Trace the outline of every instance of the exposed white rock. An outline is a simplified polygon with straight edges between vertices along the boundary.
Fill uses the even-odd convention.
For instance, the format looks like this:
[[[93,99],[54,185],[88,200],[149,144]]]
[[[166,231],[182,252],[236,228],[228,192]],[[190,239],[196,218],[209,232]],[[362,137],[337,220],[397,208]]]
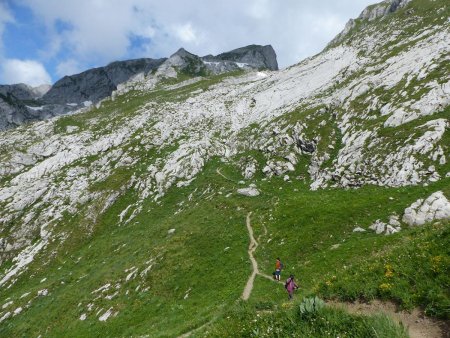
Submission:
[[[255,197],[259,195],[260,195],[260,193],[258,189],[251,187],[246,188],[238,189],[237,192],[242,195],[250,197]]]
[[[389,235],[399,232],[402,229],[399,227],[395,227],[393,226],[388,224],[386,227],[386,233],[384,234]]]
[[[0,323],[12,316],[11,312],[8,312],[4,314],[0,319]]]
[[[99,321],[106,321],[112,314],[112,308],[109,308],[104,314],[99,317]]]
[[[169,229],[168,232],[169,235],[173,234],[173,232],[174,234],[176,229]]]
[[[404,214],[402,220],[406,223],[411,226],[418,226],[431,221],[436,220],[450,219],[450,203],[442,192],[440,191],[434,193],[424,200],[420,199],[415,202],[409,207],[405,209]]]
[[[47,296],[48,294],[48,289],[41,289],[43,290],[39,290],[37,293],[38,296]]]
[[[366,230],[365,229],[360,227],[357,227],[353,229],[353,232],[366,232]]]
[[[23,295],[21,295],[20,299],[22,299],[26,297],[31,293],[29,292],[24,293]]]
[[[86,320],[87,316],[88,315],[84,313],[80,316],[79,320],[83,321]]]
[[[387,226],[388,225],[383,222],[379,221],[381,220],[376,220],[373,224],[369,226],[369,229],[373,230],[377,233],[375,234],[381,234],[385,232]]]
[[[389,224],[394,227],[400,227],[401,225],[399,221],[399,216],[394,214],[389,217]]]

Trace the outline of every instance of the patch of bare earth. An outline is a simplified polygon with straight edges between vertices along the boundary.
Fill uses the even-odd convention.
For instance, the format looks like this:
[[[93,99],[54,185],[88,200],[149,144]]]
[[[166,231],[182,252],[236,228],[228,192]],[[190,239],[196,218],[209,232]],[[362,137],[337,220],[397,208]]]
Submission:
[[[332,301],[328,302],[330,305],[342,308],[351,313],[367,315],[368,314],[385,314],[389,316],[397,322],[402,324],[407,329],[408,333],[411,338],[450,338],[450,325],[449,321],[433,319],[425,316],[421,310],[415,309],[410,312],[397,310],[399,309],[393,302],[383,302],[375,300],[368,303],[359,302],[347,303]]]

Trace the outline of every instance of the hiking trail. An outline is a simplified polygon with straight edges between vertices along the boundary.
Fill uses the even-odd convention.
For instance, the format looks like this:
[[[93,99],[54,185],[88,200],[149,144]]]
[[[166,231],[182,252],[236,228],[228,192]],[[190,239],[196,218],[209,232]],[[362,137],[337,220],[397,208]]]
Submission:
[[[415,309],[409,313],[405,311],[398,311],[396,305],[391,302],[384,302],[375,300],[370,303],[366,303],[356,302],[352,303],[335,301],[326,301],[327,305],[341,308],[350,313],[366,315],[380,314],[384,314],[388,316],[396,322],[402,324],[406,329],[411,338],[449,338],[450,327],[448,322],[427,317],[419,309]],[[255,278],[258,275],[276,282],[272,277],[262,273],[259,271],[257,262],[253,255],[258,246],[258,242],[254,239],[253,230],[251,223],[251,211],[246,216],[246,224],[250,240],[248,251],[249,257],[252,264],[253,270],[248,280],[241,297],[244,301],[248,300],[252,292]],[[281,281],[279,283],[284,284]]]
[[[261,276],[270,280],[276,282],[271,276],[264,274],[259,271],[257,262],[253,255],[258,246],[258,242],[255,239],[253,233],[253,229],[251,225],[251,212],[248,212],[246,219],[246,225],[248,232],[250,240],[248,251],[249,257],[251,261],[253,269],[252,274],[251,274],[243,291],[241,298],[246,301],[248,300],[253,289],[254,282],[256,275]],[[278,283],[282,283],[281,281]]]
[[[223,174],[222,173],[218,167],[216,170],[216,172],[217,174],[226,180],[234,183],[238,183],[232,179],[231,179],[227,177]]]
[[[449,338],[450,326],[448,322],[431,318],[425,316],[422,311],[416,308],[410,312],[402,311],[398,311],[397,306],[393,302],[374,300],[369,303],[357,302],[352,303],[348,302],[330,301],[326,302],[328,305],[343,309],[350,313],[361,315],[366,315],[383,314],[389,316],[394,321],[403,325],[407,331],[410,338]]]

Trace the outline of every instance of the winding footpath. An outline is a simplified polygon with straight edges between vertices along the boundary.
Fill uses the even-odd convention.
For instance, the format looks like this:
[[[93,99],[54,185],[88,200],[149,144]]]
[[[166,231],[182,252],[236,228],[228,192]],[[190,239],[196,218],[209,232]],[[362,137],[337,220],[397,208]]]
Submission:
[[[395,304],[388,302],[374,301],[370,303],[350,303],[334,301],[326,301],[329,306],[341,308],[351,313],[362,315],[372,315],[381,313],[387,315],[397,322],[402,324],[407,329],[408,333],[411,338],[431,338],[440,337],[447,338],[446,334],[450,330],[447,322],[441,321],[425,317],[422,312],[416,309],[411,312],[397,311]],[[251,225],[251,211],[246,215],[246,225],[249,236],[250,242],[248,249],[248,253],[252,266],[253,270],[247,282],[242,294],[241,299],[247,302],[253,289],[255,279],[257,275],[261,276],[275,282],[271,276],[261,273],[258,268],[258,264],[254,256],[254,253],[258,246],[258,241],[254,238],[253,229]],[[193,330],[179,336],[178,338],[186,338],[212,324],[215,320],[213,319],[208,322],[198,327]]]
[[[352,303],[333,301],[327,301],[328,305],[344,309],[348,312],[356,314],[365,315],[383,314],[387,315],[395,321],[402,324],[407,330],[410,338],[432,338],[441,337],[446,338],[449,331],[449,326],[447,322],[437,320],[424,316],[422,312],[415,308],[412,312],[398,311],[396,305],[390,302],[372,301],[370,304],[357,302]],[[246,216],[246,224],[250,240],[248,251],[249,257],[252,264],[253,270],[248,280],[241,297],[244,301],[248,300],[252,292],[256,275],[258,275],[276,282],[272,277],[262,273],[259,271],[257,262],[254,256],[254,253],[258,246],[258,242],[254,239],[253,230],[251,223],[251,211]],[[278,282],[282,284],[283,282]]]
[[[253,233],[253,229],[251,225],[251,212],[248,212],[246,219],[246,224],[250,240],[248,251],[249,257],[251,261],[253,269],[252,274],[251,274],[243,291],[241,298],[246,301],[250,296],[253,289],[255,277],[258,275],[270,280],[276,282],[271,276],[264,274],[259,271],[257,262],[253,255],[258,246],[258,242],[255,239]],[[283,282],[278,282],[281,283]]]
[[[254,283],[255,278],[259,271],[257,262],[253,255],[254,252],[258,246],[258,244],[253,235],[253,230],[250,222],[251,212],[247,214],[246,223],[247,229],[249,234],[250,242],[248,250],[249,257],[251,261],[253,269],[252,273],[248,280],[241,297],[244,300],[248,300],[253,289]]]

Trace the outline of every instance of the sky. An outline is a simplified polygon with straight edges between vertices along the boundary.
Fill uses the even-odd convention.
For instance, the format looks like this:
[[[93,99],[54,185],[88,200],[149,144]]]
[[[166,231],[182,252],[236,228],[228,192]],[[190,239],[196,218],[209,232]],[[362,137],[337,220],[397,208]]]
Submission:
[[[277,53],[278,63],[281,68],[294,64],[321,51],[331,39],[341,31],[349,19],[357,17],[364,8],[376,0],[166,0],[0,0],[0,84],[25,83],[34,86],[46,83],[51,84],[64,76],[78,73],[90,68],[103,66],[113,61],[145,57],[153,58],[168,57],[182,47],[197,55],[217,54],[251,44],[272,45]]]

